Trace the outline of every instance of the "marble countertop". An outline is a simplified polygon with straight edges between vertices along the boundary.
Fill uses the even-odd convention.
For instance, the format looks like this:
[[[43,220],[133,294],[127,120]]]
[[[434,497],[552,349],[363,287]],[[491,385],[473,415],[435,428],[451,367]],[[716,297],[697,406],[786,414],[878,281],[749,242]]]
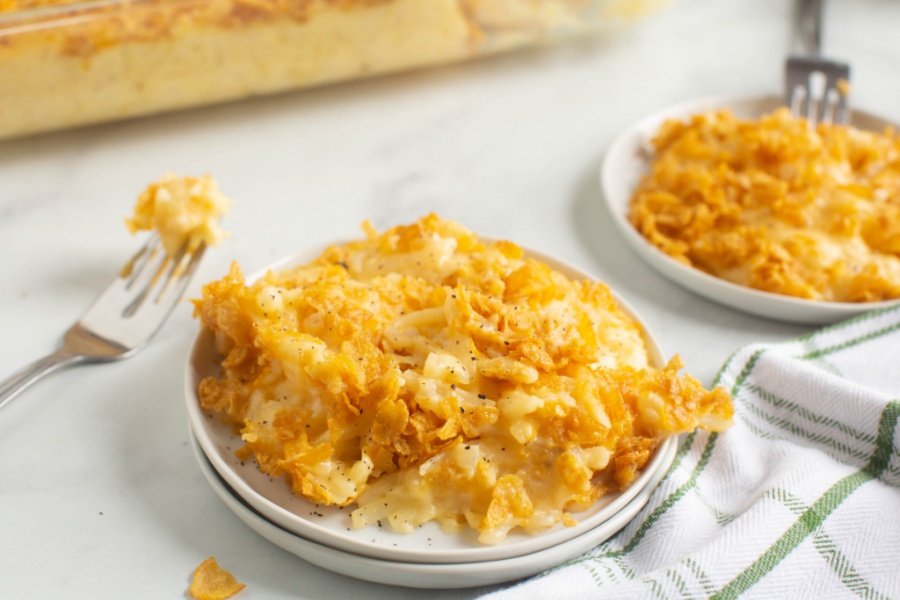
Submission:
[[[715,305],[660,278],[625,246],[603,206],[597,184],[598,167],[613,136],[640,117],[675,102],[710,95],[781,93],[783,60],[791,47],[791,3],[784,0],[680,0],[658,15],[610,34],[453,66],[0,143],[0,378],[57,347],[63,331],[75,320],[137,246],[122,224],[142,188],[165,172],[213,175],[236,204],[225,224],[234,236],[207,256],[189,293],[196,296],[201,282],[221,277],[234,259],[250,272],[297,251],[357,235],[364,218],[379,228],[411,221],[430,211],[461,222],[473,230],[513,240],[581,266],[606,281],[633,304],[668,353],[681,353],[688,371],[708,384],[731,353],[749,342],[780,340],[807,332],[811,327],[767,321]],[[0,591],[3,598],[184,598],[193,567],[212,554],[249,586],[239,598],[416,598],[423,592],[360,582],[311,566],[255,535],[223,505],[203,480],[189,448],[182,385],[186,356],[197,327],[185,302],[149,347],[133,359],[113,364],[73,367],[42,381],[0,411]],[[828,3],[824,53],[853,63],[853,104],[900,123],[900,38],[896,34],[900,3],[881,0]],[[432,598],[472,598],[487,589],[429,592]]]

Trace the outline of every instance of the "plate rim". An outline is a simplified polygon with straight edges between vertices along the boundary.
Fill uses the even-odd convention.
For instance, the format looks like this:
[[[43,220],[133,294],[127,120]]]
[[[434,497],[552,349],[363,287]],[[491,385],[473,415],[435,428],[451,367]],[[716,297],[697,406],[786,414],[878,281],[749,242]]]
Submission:
[[[389,556],[396,561],[429,562],[435,564],[471,562],[473,554],[480,560],[498,560],[532,553],[566,541],[598,526],[604,521],[612,518],[642,490],[658,471],[667,472],[672,461],[665,462],[669,445],[677,444],[677,436],[670,436],[661,442],[640,474],[629,487],[622,491],[572,529],[558,524],[548,531],[522,538],[518,544],[483,546],[428,550],[424,556],[421,548],[405,548],[353,538],[303,517],[257,491],[229,464],[230,457],[222,456],[208,429],[210,423],[218,423],[217,427],[231,427],[200,408],[196,388],[201,376],[196,364],[203,346],[211,343],[213,332],[201,325],[191,346],[185,371],[184,390],[188,419],[201,446],[219,475],[250,505],[280,527],[321,544],[357,554],[364,554],[376,558]],[[639,325],[646,345],[651,365],[661,369],[667,362],[661,346],[635,309],[613,289],[609,288],[619,307]],[[600,281],[598,277],[585,270],[543,252],[523,247],[527,256],[535,258],[570,277]],[[259,270],[246,280],[251,283],[273,269],[282,269],[311,260],[330,244],[322,244],[282,258]],[[299,496],[293,496],[305,508],[315,506]],[[481,241],[489,243],[500,238],[478,236]],[[232,434],[236,444],[240,445],[240,439]],[[284,484],[282,478],[276,478],[278,484]]]
[[[830,302],[792,297],[746,287],[721,279],[678,261],[649,243],[631,224],[627,218],[627,208],[634,186],[626,186],[618,174],[622,163],[636,164],[642,161],[632,157],[651,131],[655,131],[665,119],[684,117],[704,111],[740,107],[742,115],[746,110],[759,115],[783,105],[781,97],[762,93],[761,95],[728,95],[697,98],[666,107],[643,117],[620,132],[606,149],[598,175],[601,196],[614,224],[634,252],[656,272],[684,289],[730,308],[772,320],[805,324],[826,324],[852,317],[867,312],[900,305],[900,299],[866,303]],[[865,123],[865,129],[897,125],[888,120],[855,108],[851,113],[851,123]],[[622,187],[629,187],[630,191],[623,193]]]
[[[320,544],[283,528],[267,519],[242,498],[215,469],[189,423],[188,438],[202,475],[218,497],[243,523],[269,542],[313,565],[343,575],[370,582],[422,589],[461,589],[503,583],[531,576],[557,566],[594,548],[625,528],[646,505],[669,471],[661,469],[616,516],[579,536],[537,552],[499,560],[459,563],[418,563],[386,560],[352,553]],[[677,452],[677,444],[669,444],[666,449],[665,462],[672,464]]]

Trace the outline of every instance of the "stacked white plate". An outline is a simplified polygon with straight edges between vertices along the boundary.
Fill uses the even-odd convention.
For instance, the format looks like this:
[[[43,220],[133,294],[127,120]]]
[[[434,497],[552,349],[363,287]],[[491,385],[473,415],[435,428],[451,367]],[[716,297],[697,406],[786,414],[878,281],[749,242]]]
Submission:
[[[341,574],[378,583],[421,588],[460,588],[493,584],[526,577],[559,565],[588,551],[618,532],[640,511],[674,460],[678,440],[671,438],[660,445],[638,478],[625,491],[605,496],[587,511],[573,514],[579,523],[571,528],[559,524],[535,536],[513,531],[499,544],[487,546],[478,542],[474,532],[446,533],[436,524],[430,522],[410,534],[395,533],[388,527],[352,528],[349,509],[314,505],[292,493],[284,479],[274,479],[260,472],[254,461],[241,462],[234,453],[244,444],[219,415],[202,410],[197,394],[199,381],[218,372],[212,332],[203,329],[194,344],[186,375],[186,400],[194,451],[203,474],[218,496],[243,522],[271,542],[313,564]],[[588,275],[549,257],[529,252],[533,256],[574,278],[589,279]],[[665,363],[657,342],[644,330],[652,364],[660,368]],[[279,263],[279,268],[307,261],[310,255]],[[619,300],[623,309],[637,317],[629,305]]]

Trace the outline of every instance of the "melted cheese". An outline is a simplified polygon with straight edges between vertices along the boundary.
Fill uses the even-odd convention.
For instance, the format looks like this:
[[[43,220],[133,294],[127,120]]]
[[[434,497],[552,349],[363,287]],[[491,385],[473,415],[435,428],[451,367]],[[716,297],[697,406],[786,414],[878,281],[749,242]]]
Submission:
[[[732,414],[731,397],[721,388],[707,392],[694,378],[679,375],[677,358],[661,370],[649,365],[641,327],[618,307],[608,288],[599,282],[574,281],[529,258],[512,242],[484,243],[458,224],[432,216],[379,233],[367,225],[367,240],[331,247],[312,263],[268,275],[248,287],[237,264],[224,279],[206,285],[195,312],[215,333],[223,356],[221,377],[204,379],[198,390],[203,407],[221,412],[240,429],[245,445],[239,455],[255,458],[263,472],[287,478],[294,492],[318,504],[354,505],[353,526],[365,527],[383,520],[401,532],[434,519],[450,531],[469,526],[479,531],[482,543],[498,543],[512,527],[535,533],[558,522],[574,523],[568,512],[585,508],[607,491],[627,486],[663,438],[699,427],[727,428]]]
[[[736,284],[779,294],[824,301],[863,302],[900,298],[900,139],[891,130],[881,133],[862,131],[850,127],[821,125],[813,130],[784,109],[755,121],[743,121],[726,112],[699,115],[686,122],[668,121],[655,137],[652,167],[631,199],[630,221],[651,243],[680,261]]]
[[[546,39],[551,33],[571,33],[589,29],[603,21],[622,17],[623,10],[597,11],[597,4],[611,9],[627,7],[633,15],[650,9],[657,0],[269,0],[144,0],[140,2],[75,2],[71,0],[0,0],[0,98],[0,137],[4,137],[198,105],[466,59]]]
[[[126,224],[132,233],[142,230],[155,230],[169,256],[177,256],[181,250],[192,251],[204,243],[209,246],[216,246],[228,235],[219,225],[220,220],[229,210],[231,201],[221,193],[215,180],[208,176],[198,178],[188,177],[178,177],[170,174],[151,185],[139,196],[132,218],[126,219]]]

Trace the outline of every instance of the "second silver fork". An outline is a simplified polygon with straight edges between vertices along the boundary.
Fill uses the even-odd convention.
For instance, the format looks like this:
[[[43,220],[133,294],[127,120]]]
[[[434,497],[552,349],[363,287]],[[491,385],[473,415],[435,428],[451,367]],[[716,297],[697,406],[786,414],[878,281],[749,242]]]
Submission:
[[[850,66],[846,63],[826,59],[821,56],[822,24],[823,5],[821,0],[797,0],[797,29],[802,55],[788,57],[785,70],[786,88],[785,102],[794,116],[806,118],[812,128],[819,123],[832,123],[843,124],[849,121],[849,98]]]

